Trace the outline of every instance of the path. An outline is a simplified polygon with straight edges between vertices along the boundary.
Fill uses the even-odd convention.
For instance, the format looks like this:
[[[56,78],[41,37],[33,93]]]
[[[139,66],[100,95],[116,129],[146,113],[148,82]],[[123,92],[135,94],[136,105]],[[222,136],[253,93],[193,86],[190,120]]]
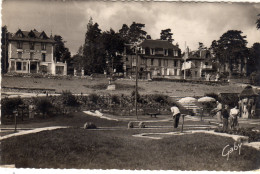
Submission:
[[[20,131],[16,133],[10,134],[0,137],[0,141],[11,137],[19,136],[28,134],[37,133],[43,131],[52,130],[64,128],[68,128],[69,127],[61,126],[55,126],[53,127],[37,128],[35,129],[23,131]]]

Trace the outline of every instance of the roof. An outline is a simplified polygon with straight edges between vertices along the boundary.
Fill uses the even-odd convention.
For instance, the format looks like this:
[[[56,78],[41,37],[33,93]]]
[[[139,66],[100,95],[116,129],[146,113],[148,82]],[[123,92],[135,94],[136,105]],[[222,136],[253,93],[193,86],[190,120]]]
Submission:
[[[138,45],[144,48],[148,47],[151,48],[160,48],[169,49],[180,50],[179,48],[168,41],[166,40],[154,40],[149,39],[145,40],[141,43]]]
[[[23,31],[19,29],[15,34],[10,34],[9,36],[9,40],[15,40],[26,41],[30,41],[34,42],[32,41],[45,42],[55,42],[55,40],[51,37],[53,36],[48,37],[44,31],[40,32],[39,32],[36,30],[35,29],[30,31]]]
[[[201,56],[200,54],[200,50],[196,51],[189,52],[187,60],[204,60],[208,58],[210,58],[210,52],[207,50],[201,50]],[[184,53],[182,57],[186,56],[185,55]]]
[[[242,98],[249,97],[258,96],[258,93],[251,87],[253,86],[248,86],[250,85],[246,86],[242,92],[240,93],[239,97]]]

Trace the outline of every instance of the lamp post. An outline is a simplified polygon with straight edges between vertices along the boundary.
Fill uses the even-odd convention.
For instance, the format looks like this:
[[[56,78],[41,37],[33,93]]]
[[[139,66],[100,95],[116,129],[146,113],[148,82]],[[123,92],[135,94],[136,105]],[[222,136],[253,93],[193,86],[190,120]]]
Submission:
[[[138,48],[137,43],[133,43],[135,44],[125,44],[125,46],[133,46],[135,48],[136,64],[135,74],[136,78],[135,91],[135,113],[137,120],[138,118],[137,107],[138,109],[137,105],[138,89],[138,68],[139,68],[138,64],[139,66],[138,61]]]

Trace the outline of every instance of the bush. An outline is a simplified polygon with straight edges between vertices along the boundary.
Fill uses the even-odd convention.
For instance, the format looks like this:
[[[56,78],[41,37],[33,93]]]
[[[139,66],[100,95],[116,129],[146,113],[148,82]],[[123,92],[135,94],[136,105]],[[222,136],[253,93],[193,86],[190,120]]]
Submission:
[[[62,91],[62,93],[60,97],[61,97],[63,104],[67,105],[68,106],[75,106],[79,105],[79,104],[75,96],[69,91]]]
[[[128,128],[134,128],[134,126],[133,122],[130,121],[128,124]]]
[[[91,94],[88,96],[89,100],[90,101],[96,104],[98,103],[99,97],[97,94]]]
[[[47,98],[36,98],[35,100],[34,98],[36,105],[36,109],[42,113],[45,118],[46,114],[51,114],[51,112],[50,112],[53,108],[53,106],[49,99]]]
[[[120,104],[120,100],[119,96],[116,95],[112,95],[111,98],[112,103],[119,104]]]
[[[6,98],[2,100],[1,107],[2,110],[4,115],[6,114],[8,115],[12,115],[14,110],[18,108],[19,105],[23,104],[23,102],[21,98],[19,97],[17,98]]]
[[[97,128],[95,124],[91,122],[86,122],[84,125],[84,129],[96,129]]]
[[[250,74],[250,84],[253,85],[260,85],[260,72],[254,72]]]

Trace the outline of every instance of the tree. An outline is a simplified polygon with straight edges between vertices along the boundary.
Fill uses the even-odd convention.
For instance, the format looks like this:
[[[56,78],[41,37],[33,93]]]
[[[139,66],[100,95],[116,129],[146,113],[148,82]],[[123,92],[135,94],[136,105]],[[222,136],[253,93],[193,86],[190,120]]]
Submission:
[[[256,71],[259,71],[260,63],[260,43],[254,43],[252,47],[249,50],[250,55],[248,61],[248,66],[249,74]]]
[[[3,26],[2,29],[1,45],[1,69],[2,73],[3,73],[7,72],[8,64],[8,33],[7,26]]]
[[[171,29],[167,28],[169,29],[161,30],[160,37],[161,40],[167,40],[171,43],[175,40],[173,39],[172,38],[173,32],[172,34]]]
[[[118,73],[119,70],[122,71],[122,65],[121,61],[122,57],[119,53],[123,53],[124,49],[125,40],[122,38],[120,33],[116,33],[113,29],[110,29],[110,31],[103,32],[102,35],[102,41],[104,49],[106,52],[106,58],[110,65],[109,66],[113,68],[111,69],[116,69]]]
[[[134,43],[143,41],[144,40],[147,33],[147,32],[142,29],[145,27],[145,24],[137,23],[133,22],[130,27],[129,30],[129,35],[128,33],[129,37],[130,43]]]
[[[66,62],[64,61],[69,62],[71,58],[71,54],[68,48],[65,47],[65,41],[63,41],[63,38],[59,35],[55,35],[54,38],[55,42],[55,46],[54,57],[56,57],[56,61],[64,62]]]
[[[105,61],[105,52],[103,48],[102,37],[101,31],[98,24],[93,22],[92,17],[89,21],[89,22],[87,25],[87,30],[85,36],[85,42],[83,46],[83,62],[82,66],[87,74],[96,73],[103,73],[106,62]]]
[[[130,42],[129,33],[129,27],[125,24],[124,23],[122,27],[119,31],[120,36],[124,39],[126,43],[129,43]]]
[[[256,22],[256,26],[257,30],[260,29],[260,14],[256,15],[259,17]]]
[[[247,42],[246,40],[246,36],[242,36],[243,31],[234,30],[230,30],[228,31],[222,35],[218,41],[213,41],[211,47],[213,50],[216,56],[217,60],[220,64],[225,66],[227,62],[228,64],[229,73],[233,72],[234,69],[237,69],[239,62],[242,66],[245,66],[245,59],[248,55],[248,50],[246,46]]]

